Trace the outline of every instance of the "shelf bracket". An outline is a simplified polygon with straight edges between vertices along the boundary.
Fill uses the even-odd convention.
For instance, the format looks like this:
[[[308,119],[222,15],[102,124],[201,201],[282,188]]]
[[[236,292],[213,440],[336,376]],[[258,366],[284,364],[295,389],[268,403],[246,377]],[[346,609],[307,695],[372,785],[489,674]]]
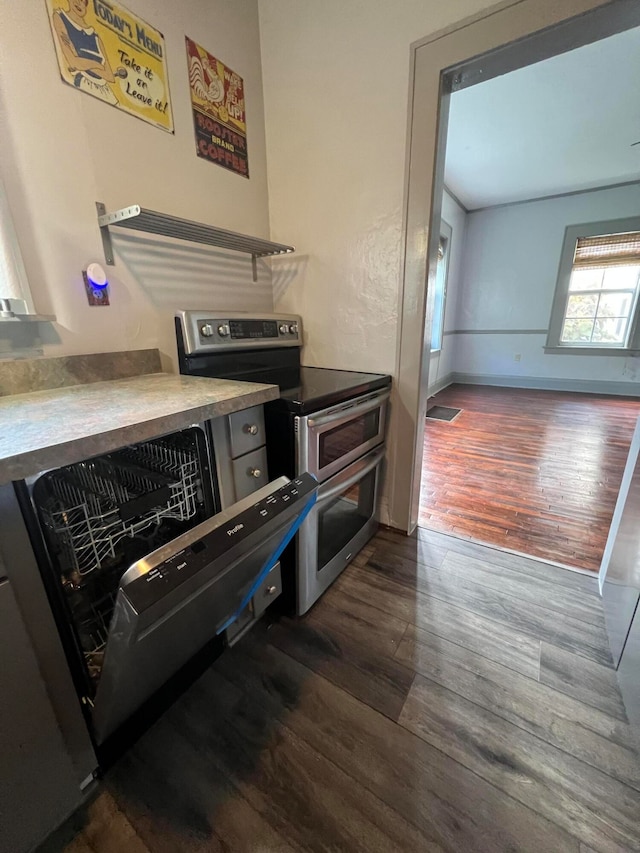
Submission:
[[[140,215],[141,209],[139,205],[133,205],[111,214],[107,214],[105,205],[100,202],[96,202],[96,207],[98,215],[98,220],[101,233],[105,258],[107,265],[115,265],[115,262],[109,225],[117,224]]]
[[[257,255],[253,254],[252,253],[251,259],[252,257],[252,271],[253,283],[257,282],[258,277],[257,274]]]
[[[115,265],[112,242],[108,225],[99,224],[102,241],[105,260],[107,265]],[[96,206],[99,222],[101,217],[106,216],[106,208],[104,203],[96,202]]]

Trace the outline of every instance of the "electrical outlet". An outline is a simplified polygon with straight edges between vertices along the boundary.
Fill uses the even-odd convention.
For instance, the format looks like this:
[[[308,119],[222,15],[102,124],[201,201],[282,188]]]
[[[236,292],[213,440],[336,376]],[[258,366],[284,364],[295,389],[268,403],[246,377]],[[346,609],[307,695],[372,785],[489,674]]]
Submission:
[[[516,353],[515,355],[514,353],[514,361],[516,362],[520,362],[521,360],[521,355],[520,353]]]
[[[83,278],[89,306],[110,306],[109,296],[108,287],[96,287],[89,279],[86,271],[83,269]]]

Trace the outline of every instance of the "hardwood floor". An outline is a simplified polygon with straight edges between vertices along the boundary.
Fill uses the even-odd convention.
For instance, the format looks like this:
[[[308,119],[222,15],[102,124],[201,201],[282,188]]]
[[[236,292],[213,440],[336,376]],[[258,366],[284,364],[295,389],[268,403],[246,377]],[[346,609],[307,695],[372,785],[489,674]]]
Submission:
[[[631,439],[640,410],[640,399],[467,385],[453,385],[433,397],[429,404],[460,408],[462,412],[450,423],[426,419],[419,525],[574,567],[595,571],[599,569]]]
[[[244,853],[304,851],[404,851],[578,853],[640,850],[640,764],[612,668],[595,579],[425,529],[410,538],[382,530],[304,619],[281,618],[262,623],[220,658],[107,775],[94,799],[45,844],[40,853],[166,853],[170,851]]]

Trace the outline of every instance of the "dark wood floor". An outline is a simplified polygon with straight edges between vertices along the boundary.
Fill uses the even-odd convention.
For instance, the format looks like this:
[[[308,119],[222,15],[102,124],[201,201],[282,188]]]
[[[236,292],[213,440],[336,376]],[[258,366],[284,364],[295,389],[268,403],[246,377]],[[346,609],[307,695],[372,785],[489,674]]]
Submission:
[[[467,385],[453,385],[433,397],[431,403],[463,409],[452,423],[426,419],[419,524],[428,528],[468,538],[578,568],[595,571],[599,569],[633,431],[640,412],[640,399]]]
[[[324,851],[407,851],[577,853],[640,850],[640,766],[610,661],[596,579],[425,530],[411,538],[382,530],[306,617],[261,625],[227,652],[109,773],[92,803],[78,814],[42,849],[48,853],[117,853]]]

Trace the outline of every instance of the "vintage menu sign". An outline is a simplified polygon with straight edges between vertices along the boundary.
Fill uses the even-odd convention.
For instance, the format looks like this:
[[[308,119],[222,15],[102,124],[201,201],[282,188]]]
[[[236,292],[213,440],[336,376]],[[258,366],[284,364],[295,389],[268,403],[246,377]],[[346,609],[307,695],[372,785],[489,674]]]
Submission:
[[[46,0],[60,72],[64,82],[103,101],[170,132],[174,130],[169,90],[164,37],[160,32],[121,6],[108,0]]]
[[[249,178],[243,79],[197,44],[187,37],[186,45],[197,155],[241,175]]]

